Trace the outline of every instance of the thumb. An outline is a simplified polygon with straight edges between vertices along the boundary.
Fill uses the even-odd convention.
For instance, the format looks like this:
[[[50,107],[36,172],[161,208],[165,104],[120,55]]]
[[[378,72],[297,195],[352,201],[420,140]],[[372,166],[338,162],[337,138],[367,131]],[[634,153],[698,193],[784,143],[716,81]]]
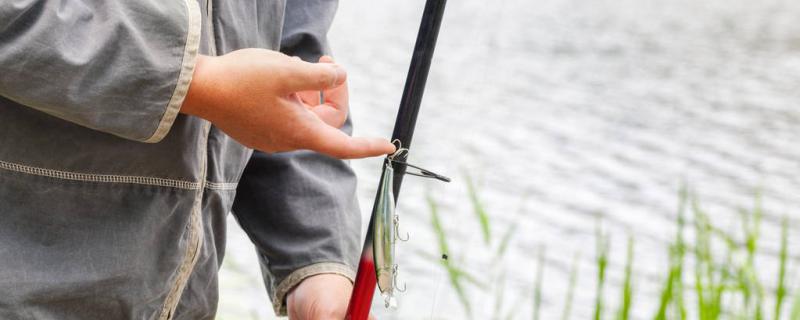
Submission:
[[[336,87],[346,83],[347,74],[343,67],[333,63],[310,63],[293,59],[287,62],[287,76],[284,80],[286,93],[290,93],[302,91],[320,91]]]

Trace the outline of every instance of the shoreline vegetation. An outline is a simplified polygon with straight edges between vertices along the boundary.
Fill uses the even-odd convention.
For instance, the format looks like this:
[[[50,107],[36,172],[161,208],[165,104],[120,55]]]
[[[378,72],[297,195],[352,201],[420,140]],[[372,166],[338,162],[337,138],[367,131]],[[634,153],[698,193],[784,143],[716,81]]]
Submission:
[[[782,218],[777,270],[760,270],[756,267],[759,256],[759,242],[763,213],[760,194],[756,194],[754,208],[739,211],[740,230],[727,230],[715,225],[696,197],[691,195],[684,186],[678,193],[679,203],[675,223],[675,234],[666,248],[667,264],[659,277],[660,289],[656,295],[647,295],[636,292],[635,238],[628,233],[627,239],[622,284],[612,290],[606,286],[609,265],[610,235],[603,230],[602,221],[598,214],[595,230],[595,249],[593,254],[595,281],[592,319],[626,320],[631,319],[675,320],[694,319],[706,320],[729,319],[755,320],[778,319],[800,320],[800,290],[791,290],[787,284],[789,221],[787,216]],[[443,254],[441,258],[418,252],[443,267],[450,286],[468,317],[472,319],[488,317],[492,319],[544,319],[541,314],[545,286],[544,280],[548,272],[546,246],[539,245],[536,254],[535,270],[531,270],[532,277],[529,294],[507,299],[503,258],[519,224],[511,223],[504,232],[498,235],[492,233],[491,219],[471,178],[466,176],[467,195],[471,204],[483,238],[483,247],[477,246],[473,250],[491,250],[492,266],[486,273],[486,277],[478,278],[459,265],[461,260],[452,254],[438,204],[429,194],[426,198],[430,214],[430,225],[437,241],[437,250]],[[565,297],[549,299],[561,305],[560,320],[574,319],[572,311],[581,255],[577,251],[573,255]],[[638,301],[647,301],[648,305],[656,306],[642,315],[632,315],[632,308]],[[478,289],[482,295],[479,303],[470,299],[467,289]],[[608,305],[610,300],[616,301],[615,305]]]

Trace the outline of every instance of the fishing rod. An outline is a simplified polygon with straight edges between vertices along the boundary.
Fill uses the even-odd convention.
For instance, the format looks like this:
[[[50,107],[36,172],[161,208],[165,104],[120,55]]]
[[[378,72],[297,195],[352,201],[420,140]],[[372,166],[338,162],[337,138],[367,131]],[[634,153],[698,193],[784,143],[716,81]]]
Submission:
[[[375,289],[377,285],[387,307],[396,306],[394,291],[405,291],[396,286],[397,266],[394,262],[394,243],[398,240],[406,240],[398,237],[398,217],[394,211],[404,175],[406,174],[437,179],[448,183],[451,179],[406,163],[412,138],[444,11],[446,0],[427,0],[425,5],[417,38],[391,140],[397,147],[396,152],[385,159],[383,163],[383,169],[371,215],[355,281],[346,316],[347,320],[364,320],[368,319]]]

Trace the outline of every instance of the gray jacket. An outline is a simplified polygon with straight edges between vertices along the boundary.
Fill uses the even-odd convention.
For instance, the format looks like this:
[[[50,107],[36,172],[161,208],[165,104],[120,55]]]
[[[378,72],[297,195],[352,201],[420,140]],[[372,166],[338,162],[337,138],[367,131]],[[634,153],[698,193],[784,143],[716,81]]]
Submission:
[[[9,0],[0,2],[0,319],[213,319],[217,307],[217,274],[225,249],[225,217],[235,204],[234,214],[255,244],[276,311],[285,314],[284,298],[288,290],[308,276],[320,273],[337,273],[352,278],[358,251],[359,212],[355,197],[355,179],[347,163],[307,151],[269,155],[246,149],[203,119],[178,114],[190,82],[197,54],[216,55],[247,47],[278,49],[313,61],[326,50],[325,39],[337,2],[320,0],[293,1],[143,0]]]

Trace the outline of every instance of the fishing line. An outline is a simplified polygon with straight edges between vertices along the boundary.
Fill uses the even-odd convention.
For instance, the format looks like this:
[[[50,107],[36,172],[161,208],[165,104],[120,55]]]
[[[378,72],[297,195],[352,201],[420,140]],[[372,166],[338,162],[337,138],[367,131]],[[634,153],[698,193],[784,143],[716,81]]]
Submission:
[[[431,308],[431,313],[429,319],[431,319],[432,320],[435,312],[441,290],[442,284],[444,280],[444,271],[440,271],[439,274],[437,281],[437,285],[433,298],[433,300]],[[447,259],[445,254],[443,254],[442,258],[446,260]]]

